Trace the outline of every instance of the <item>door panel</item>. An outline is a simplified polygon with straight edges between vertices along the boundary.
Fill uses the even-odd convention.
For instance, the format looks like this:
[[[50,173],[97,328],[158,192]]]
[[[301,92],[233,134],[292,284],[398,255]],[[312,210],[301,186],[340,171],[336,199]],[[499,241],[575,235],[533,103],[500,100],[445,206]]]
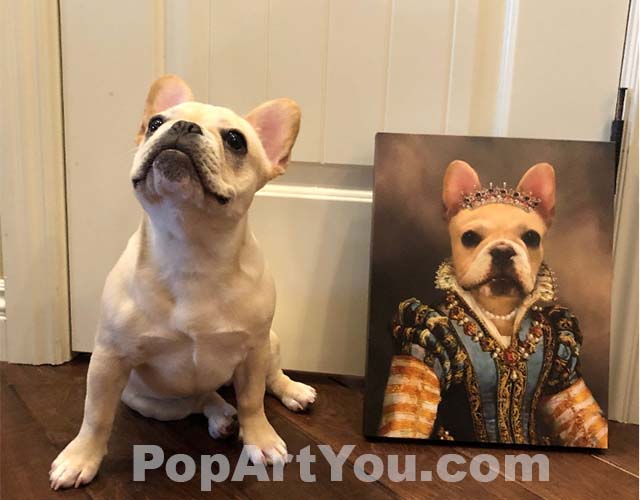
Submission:
[[[275,326],[283,340],[284,367],[362,375],[366,335],[366,309],[371,193],[362,193],[369,185],[334,184],[336,169],[371,169],[375,131],[522,136],[606,141],[614,106],[626,18],[627,3],[592,0],[561,2],[478,1],[360,0],[257,0],[240,5],[222,0],[147,0],[133,3],[120,0],[95,5],[77,0],[61,0],[73,349],[91,351],[97,317],[100,292],[106,276],[139,220],[140,210],[132,197],[127,175],[132,157],[133,139],[149,82],[164,71],[184,75],[198,98],[245,113],[265,99],[289,95],[302,105],[303,123],[290,170],[298,185],[287,185],[287,175],[257,196],[251,222],[274,272],[279,294]],[[296,170],[314,172],[313,180],[301,182]]]
[[[134,149],[134,139],[139,123],[149,80],[163,69],[156,66],[159,47],[153,40],[158,40],[152,0],[129,2],[122,0],[105,3],[65,0],[60,3],[65,142],[72,342],[72,349],[78,351],[92,351],[102,288],[107,274],[118,258],[139,220],[139,207],[132,193],[128,176]]]
[[[608,140],[621,65],[627,2],[608,2],[572,0],[565,1],[544,0],[533,2],[520,2],[517,24],[513,74],[508,130],[509,135],[517,137]]]

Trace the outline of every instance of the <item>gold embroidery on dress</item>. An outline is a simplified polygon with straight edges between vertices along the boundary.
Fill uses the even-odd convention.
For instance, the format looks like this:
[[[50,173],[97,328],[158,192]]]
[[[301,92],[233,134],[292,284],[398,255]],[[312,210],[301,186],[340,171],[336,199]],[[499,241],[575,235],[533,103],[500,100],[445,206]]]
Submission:
[[[497,377],[498,381],[497,386],[497,412],[496,419],[500,442],[509,442],[511,437],[510,430],[508,424],[508,408],[510,399],[509,388],[509,370],[500,363],[496,363]]]
[[[541,438],[539,443],[537,435],[537,415],[538,403],[543,389],[551,369],[555,350],[555,346],[554,337],[551,333],[550,325],[545,320],[544,337],[544,354],[542,367],[532,399],[529,423],[529,434],[530,444],[549,444],[549,438],[545,436]]]
[[[467,393],[469,398],[470,411],[475,434],[478,440],[482,442],[488,442],[488,437],[485,425],[485,421],[479,389],[476,378],[475,371],[467,355],[464,369],[465,375],[464,379]]]
[[[515,369],[512,369],[510,377],[511,385],[510,410],[510,419],[512,434],[512,442],[523,444],[526,442],[522,427],[521,413],[524,396],[527,377],[527,363],[524,361],[520,361]],[[515,372],[516,377],[512,376]]]
[[[445,430],[443,427],[439,427],[438,431],[436,433],[436,437],[440,439],[440,440],[453,441],[455,438],[451,435],[449,431]]]
[[[522,407],[526,390],[527,372],[527,361],[530,355],[534,353],[548,326],[542,313],[542,308],[538,306],[531,306],[531,324],[525,339],[521,340],[519,334],[513,337],[511,345],[504,350],[499,347],[495,341],[484,329],[482,323],[468,306],[454,293],[450,293],[446,298],[445,305],[449,319],[459,324],[465,334],[480,345],[483,351],[490,352],[494,360],[497,373],[497,424],[500,442],[524,444],[527,440],[522,427]],[[474,428],[478,427],[475,418],[477,412],[472,411],[472,416],[474,420]],[[482,425],[484,431],[486,436],[486,427]],[[470,399],[474,397],[469,391]],[[469,380],[467,375],[467,384],[469,387]]]

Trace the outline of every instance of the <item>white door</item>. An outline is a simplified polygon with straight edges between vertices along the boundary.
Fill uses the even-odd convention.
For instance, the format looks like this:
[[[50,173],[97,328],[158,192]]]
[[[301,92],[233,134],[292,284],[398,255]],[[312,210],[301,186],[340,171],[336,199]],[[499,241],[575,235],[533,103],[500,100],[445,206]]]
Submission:
[[[133,151],[133,140],[149,81],[166,71],[181,74],[191,85],[198,99],[246,112],[269,97],[288,96],[298,100],[303,110],[302,129],[288,174],[261,191],[252,209],[252,224],[274,272],[279,292],[274,326],[282,339],[285,368],[361,375],[364,371],[367,311],[371,186],[374,134],[379,131],[486,135],[591,140],[608,140],[618,84],[628,5],[625,1],[585,0],[490,1],[456,0],[254,0],[250,2],[157,0],[95,2],[60,0],[69,230],[72,348],[78,351],[91,351],[103,281],[141,217],[127,178]]]

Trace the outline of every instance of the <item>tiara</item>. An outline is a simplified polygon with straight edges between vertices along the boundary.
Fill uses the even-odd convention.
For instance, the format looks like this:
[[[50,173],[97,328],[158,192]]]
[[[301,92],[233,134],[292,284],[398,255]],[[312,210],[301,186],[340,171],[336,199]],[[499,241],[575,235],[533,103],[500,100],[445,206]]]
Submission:
[[[508,187],[504,182],[502,187],[496,187],[490,182],[489,188],[479,189],[463,197],[461,204],[461,209],[474,209],[488,204],[492,204],[496,203],[513,205],[527,212],[536,209],[541,200],[530,193],[518,191]]]

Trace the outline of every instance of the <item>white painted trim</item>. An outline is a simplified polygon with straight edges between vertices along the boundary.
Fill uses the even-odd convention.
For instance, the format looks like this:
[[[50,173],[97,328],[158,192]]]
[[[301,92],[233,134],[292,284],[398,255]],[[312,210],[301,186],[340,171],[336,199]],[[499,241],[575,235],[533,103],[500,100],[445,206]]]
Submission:
[[[166,61],[165,38],[166,12],[164,0],[155,0],[152,11],[153,17],[153,26],[154,32],[153,36],[155,49],[153,56],[153,73],[156,75],[161,75],[166,73],[165,66]]]
[[[0,359],[5,359],[6,355],[4,346],[6,345],[6,313],[5,290],[5,280],[2,278],[0,278]]]
[[[618,193],[616,201],[616,215],[614,239],[614,269],[612,305],[610,372],[610,403],[609,418],[624,422],[639,423],[638,406],[638,265],[638,99],[639,87],[638,56],[639,51],[638,4],[637,0],[632,0],[630,9],[622,72],[621,86],[628,88],[627,101],[625,108],[625,125],[618,177]]]
[[[2,2],[0,16],[4,70],[0,95],[4,123],[12,123],[0,133],[1,149],[3,153],[0,210],[2,221],[2,244],[6,286],[6,320],[0,333],[0,358],[12,362],[36,364],[65,362],[71,358],[69,309],[63,135],[58,2],[43,2],[39,0],[26,0],[19,2]]]
[[[326,201],[335,201],[361,203],[372,203],[373,196],[371,190],[357,190],[330,188],[301,186],[297,185],[280,185],[272,184],[266,186],[256,193],[256,196],[263,197],[269,197]]]
[[[2,278],[0,278],[0,360],[3,360],[7,358],[6,351],[6,330],[6,312],[5,289],[5,280]],[[0,258],[2,258],[1,254]]]
[[[456,43],[457,29],[459,14],[459,5],[458,0],[454,0],[451,4],[451,34],[450,41],[449,70],[447,82],[447,92],[443,128],[445,133],[450,133],[450,118],[454,89],[453,89],[456,48]]]
[[[321,131],[319,139],[320,143],[320,151],[319,162],[324,163],[327,156],[326,124],[327,118],[327,105],[328,83],[328,63],[329,43],[331,6],[331,2],[327,0],[324,16],[324,49],[322,52],[322,75],[321,90],[322,108],[320,128]]]
[[[638,24],[639,20],[638,13],[638,4],[636,0],[631,0],[629,14],[628,25],[624,53],[624,62],[621,74],[621,85],[629,87],[633,85],[638,76],[639,34]]]
[[[639,95],[639,69],[640,43],[639,34],[640,30],[638,26],[639,20],[638,4],[637,0],[631,0],[626,39],[625,43],[620,85],[627,88],[626,103],[624,111],[624,117],[625,123],[621,147],[618,180],[619,185],[623,186],[625,182],[627,169],[629,165],[630,148],[632,147],[634,134],[637,135]],[[618,196],[616,200],[616,219],[614,241],[617,241],[621,208],[623,196]]]
[[[388,122],[388,110],[389,93],[391,73],[390,70],[391,56],[393,45],[392,27],[394,23],[395,14],[397,5],[397,0],[390,0],[388,7],[388,11],[386,33],[386,45],[384,53],[385,61],[385,69],[384,94],[382,112],[382,121],[380,130],[385,131],[387,130]]]
[[[496,96],[495,117],[493,132],[495,136],[508,136],[509,119],[514,68],[519,8],[519,0],[507,0],[505,7],[504,26],[498,84]]]
[[[442,97],[445,103],[442,124],[442,130],[445,134],[462,135],[469,133],[474,86],[479,10],[479,2],[468,0],[462,1],[456,0],[450,4],[450,27],[449,66],[446,83],[446,92]]]
[[[6,311],[5,290],[6,290],[5,285],[5,279],[0,277],[0,320],[5,320],[6,318]]]
[[[277,301],[273,328],[280,338],[283,368],[360,376],[364,374],[367,328],[367,303],[369,280],[371,204],[358,202],[358,196],[339,196],[340,190],[329,192],[320,191],[310,194],[314,188],[301,189],[294,186],[272,196],[257,196],[250,210],[251,228],[261,247],[275,280],[277,291]]]

